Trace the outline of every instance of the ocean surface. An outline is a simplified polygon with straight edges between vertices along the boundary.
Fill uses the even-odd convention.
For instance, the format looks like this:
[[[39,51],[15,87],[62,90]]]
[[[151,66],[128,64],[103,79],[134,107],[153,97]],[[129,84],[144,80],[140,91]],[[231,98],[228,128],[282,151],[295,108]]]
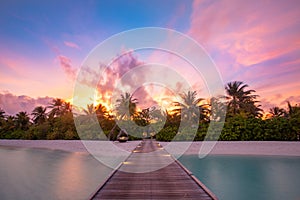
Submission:
[[[74,153],[57,150],[53,150],[32,148],[22,148],[4,147],[0,146],[0,199],[3,200],[9,199],[20,200],[28,199],[33,200],[37,199],[66,200],[70,199],[75,200],[88,199],[89,196],[96,191],[101,184],[106,180],[112,170],[109,168],[101,164],[91,156],[85,153]]]
[[[281,200],[285,199],[294,200],[300,200],[300,157],[265,156],[221,156],[211,155],[199,160],[198,155],[188,155],[180,157],[179,161],[183,164],[214,193],[217,195],[220,200]]]
[[[88,199],[108,177],[112,170],[102,164],[91,156],[85,153],[73,153],[59,150],[55,150],[32,148],[17,148],[0,146],[0,199],[23,199],[54,199],[73,199],[75,200]],[[215,156],[211,155],[199,160],[198,155],[187,155],[182,157],[178,160],[185,165],[200,180],[213,192],[218,196],[220,200],[279,200],[283,199],[296,200],[300,200],[300,157],[274,156]]]

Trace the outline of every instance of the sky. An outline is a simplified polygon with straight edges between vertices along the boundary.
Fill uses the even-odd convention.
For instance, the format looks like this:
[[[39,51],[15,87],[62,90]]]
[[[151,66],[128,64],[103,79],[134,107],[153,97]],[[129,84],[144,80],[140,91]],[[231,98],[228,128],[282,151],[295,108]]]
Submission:
[[[45,105],[54,98],[72,99],[75,82],[84,60],[97,45],[115,34],[135,28],[152,27],[159,27],[173,29],[189,36],[201,45],[214,62],[224,83],[232,81],[242,81],[249,85],[249,89],[256,89],[261,104],[265,111],[274,106],[286,107],[286,100],[293,104],[300,103],[300,1],[296,0],[281,1],[259,0],[252,1],[230,0],[188,0],[184,1],[176,0],[155,0],[151,1],[141,0],[102,0],[72,1],[6,0],[1,3],[0,14],[0,107],[11,115],[23,110],[29,113],[36,105]],[[155,60],[162,62],[162,56],[157,52],[133,52],[126,55],[106,72],[108,77],[118,71],[118,78],[136,65]],[[139,89],[139,100],[144,96],[148,101],[149,105],[156,102],[151,99],[151,92],[160,90],[149,87],[145,89]],[[105,88],[105,93],[101,92],[100,99],[109,96],[111,82],[107,81],[105,85],[98,85],[101,89]],[[188,66],[182,65],[176,68],[188,74],[194,74]],[[98,82],[96,71],[93,78]]]

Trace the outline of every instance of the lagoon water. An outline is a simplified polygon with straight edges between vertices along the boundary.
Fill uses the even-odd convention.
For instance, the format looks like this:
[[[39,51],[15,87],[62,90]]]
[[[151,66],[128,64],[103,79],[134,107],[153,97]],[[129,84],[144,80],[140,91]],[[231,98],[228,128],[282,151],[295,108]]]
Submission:
[[[86,153],[75,153],[56,150],[32,148],[8,147],[0,146],[0,199],[76,199],[87,199],[106,179],[112,170],[101,164],[91,156]],[[222,200],[274,200],[289,199],[293,200],[300,199],[300,157],[264,156],[224,156],[210,155],[200,160],[197,155],[184,155],[179,160],[196,176]]]
[[[300,200],[300,157],[264,156],[223,156],[211,155],[199,160],[198,155],[187,155],[181,157],[179,160],[199,179],[213,192],[218,196],[220,200],[280,200],[284,199],[295,200]]]
[[[79,199],[87,199],[92,193],[96,191],[100,184],[104,182],[112,170],[109,168],[101,164],[91,156],[85,153],[74,153],[56,150],[52,150],[32,148],[24,148],[2,147],[0,145],[0,195],[1,199],[32,199],[30,200],[39,199]]]

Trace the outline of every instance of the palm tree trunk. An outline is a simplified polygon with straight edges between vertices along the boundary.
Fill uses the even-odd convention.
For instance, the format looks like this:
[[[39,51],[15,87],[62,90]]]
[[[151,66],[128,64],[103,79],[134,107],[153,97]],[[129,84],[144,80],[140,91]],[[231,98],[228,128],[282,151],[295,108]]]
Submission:
[[[117,124],[116,122],[113,128],[112,128],[108,136],[108,139],[111,140],[113,134],[117,125]]]

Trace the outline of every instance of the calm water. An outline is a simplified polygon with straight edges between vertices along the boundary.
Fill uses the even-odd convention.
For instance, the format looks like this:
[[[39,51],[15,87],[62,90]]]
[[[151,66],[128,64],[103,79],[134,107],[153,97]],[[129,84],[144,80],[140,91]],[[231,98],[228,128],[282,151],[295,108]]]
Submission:
[[[84,154],[67,152],[55,150],[0,147],[0,199],[87,199],[105,180],[112,170],[102,165],[91,156]],[[300,157],[282,157],[276,156],[272,157],[234,156],[209,156],[203,159],[199,159],[198,156],[183,156],[179,160],[190,170],[208,187],[218,196],[220,200],[275,200],[279,199],[300,200]]]
[[[213,192],[218,196],[220,200],[280,200],[285,199],[294,200],[300,200],[300,157],[289,157],[269,156],[265,157],[243,156],[209,156],[203,159],[199,159],[198,156],[182,156],[179,160],[198,178]]]
[[[91,156],[81,153],[72,153],[55,150],[33,149],[20,148],[0,147],[0,199],[50,199],[87,199],[99,186],[108,176],[112,170],[102,165]]]

